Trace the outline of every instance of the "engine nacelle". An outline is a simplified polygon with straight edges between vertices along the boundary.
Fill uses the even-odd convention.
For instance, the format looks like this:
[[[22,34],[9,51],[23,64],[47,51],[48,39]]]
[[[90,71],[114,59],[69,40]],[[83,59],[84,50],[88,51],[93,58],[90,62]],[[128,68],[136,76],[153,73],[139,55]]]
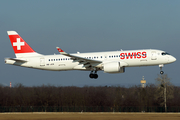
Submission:
[[[122,68],[120,62],[110,62],[108,63],[104,63],[104,72],[109,73],[124,73],[125,71],[125,67],[122,66]]]

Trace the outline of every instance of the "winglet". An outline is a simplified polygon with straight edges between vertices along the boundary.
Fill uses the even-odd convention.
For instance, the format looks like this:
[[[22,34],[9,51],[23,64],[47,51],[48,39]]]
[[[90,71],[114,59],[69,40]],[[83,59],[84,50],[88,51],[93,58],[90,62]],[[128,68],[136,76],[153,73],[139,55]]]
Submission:
[[[60,53],[61,54],[68,54],[61,49],[62,48],[57,47],[56,48]]]
[[[56,46],[57,50],[61,53],[62,52],[64,52],[61,48],[57,47]]]

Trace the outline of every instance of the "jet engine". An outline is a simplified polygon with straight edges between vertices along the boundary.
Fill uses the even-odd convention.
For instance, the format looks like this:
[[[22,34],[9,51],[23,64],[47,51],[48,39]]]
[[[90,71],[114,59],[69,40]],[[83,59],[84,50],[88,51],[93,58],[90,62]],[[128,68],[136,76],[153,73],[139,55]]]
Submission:
[[[104,67],[104,72],[109,73],[124,73],[125,71],[125,67],[120,65],[122,64],[119,62],[107,62],[109,63],[104,63],[103,69]]]

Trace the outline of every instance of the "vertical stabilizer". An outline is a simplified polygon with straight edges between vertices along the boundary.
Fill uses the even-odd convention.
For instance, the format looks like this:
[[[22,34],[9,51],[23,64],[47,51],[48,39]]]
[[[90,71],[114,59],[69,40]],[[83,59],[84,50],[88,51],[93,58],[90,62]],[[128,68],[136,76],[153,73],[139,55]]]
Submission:
[[[25,57],[33,56],[37,56],[41,55],[37,53],[26,43],[16,31],[7,31],[8,35],[10,40],[15,54],[17,58],[20,57]]]

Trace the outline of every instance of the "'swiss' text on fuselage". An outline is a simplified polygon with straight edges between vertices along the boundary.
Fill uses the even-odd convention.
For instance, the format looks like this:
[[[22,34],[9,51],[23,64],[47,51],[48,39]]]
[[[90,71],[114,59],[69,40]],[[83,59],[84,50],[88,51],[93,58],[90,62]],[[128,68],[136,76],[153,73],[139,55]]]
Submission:
[[[133,59],[134,58],[135,59],[146,58],[147,56],[146,52],[134,52],[130,53],[131,52],[127,53],[121,53],[120,55],[120,59]]]

